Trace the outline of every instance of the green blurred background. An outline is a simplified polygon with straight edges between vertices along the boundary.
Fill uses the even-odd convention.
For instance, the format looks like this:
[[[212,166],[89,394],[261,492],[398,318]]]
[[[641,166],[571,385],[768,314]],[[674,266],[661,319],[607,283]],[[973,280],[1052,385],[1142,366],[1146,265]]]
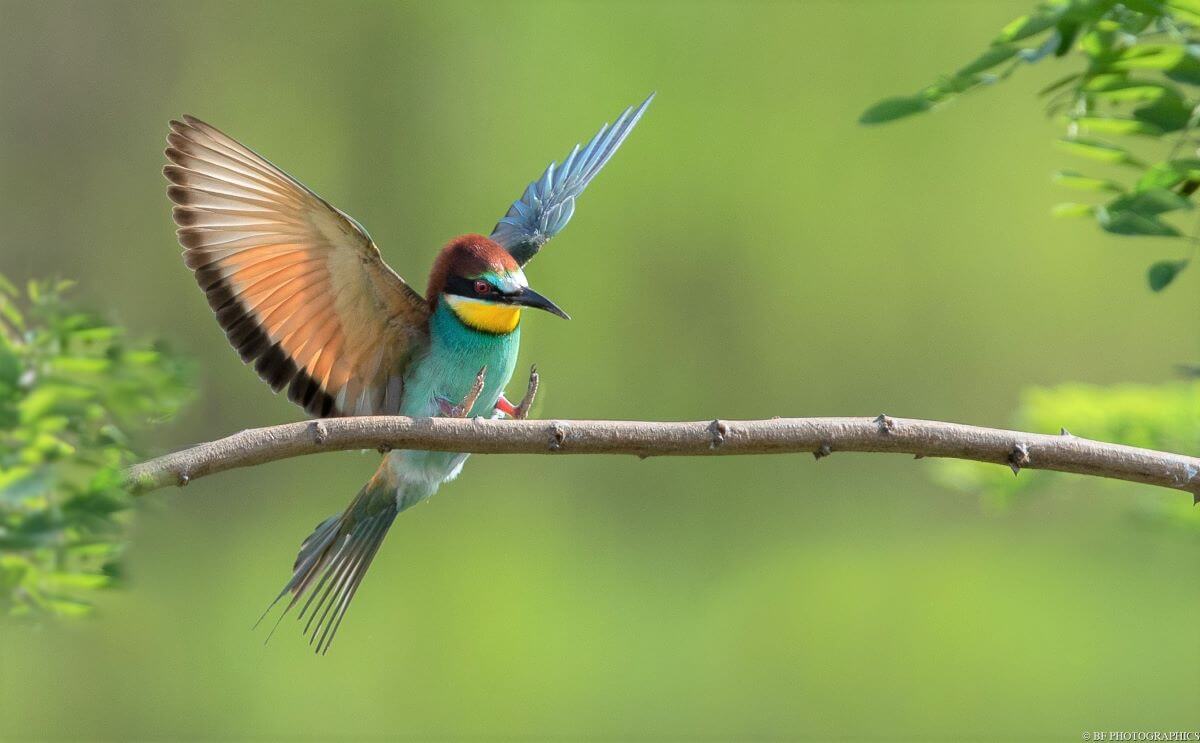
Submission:
[[[160,171],[167,119],[191,112],[241,138],[366,225],[393,266],[420,287],[435,249],[458,232],[488,230],[531,178],[626,105],[660,92],[641,125],[582,200],[572,225],[531,267],[531,279],[576,319],[529,318],[521,358],[543,372],[542,416],[687,419],[881,413],[1005,426],[1023,386],[1064,382],[1160,382],[1197,357],[1197,275],[1151,296],[1142,275],[1165,243],[1107,237],[1089,226],[1052,219],[1047,207],[1063,197],[1047,176],[1064,161],[1033,94],[1063,70],[1031,68],[989,95],[971,96],[935,115],[877,130],[854,123],[862,108],[968,60],[1030,0],[759,3],[202,3],[0,3],[0,271],[16,279],[54,274],[80,279],[83,299],[143,335],[162,337],[198,361],[199,402],[149,444],[158,451],[302,415],[238,363],[179,258]],[[1152,528],[1128,517],[1132,499],[1185,500],[1184,494],[1064,477],[1039,496],[998,512],[932,483],[931,463],[864,455],[651,460],[593,457],[474,457],[460,479],[397,523],[329,657],[313,658],[287,621],[269,646],[249,626],[286,578],[297,544],[319,520],[342,508],[377,464],[374,452],[314,456],[216,476],[142,501],[122,589],[104,594],[92,620],[0,628],[0,740],[31,739],[1013,739],[1078,740],[1083,730],[1174,730],[1200,724],[1199,539],[1195,531]]]

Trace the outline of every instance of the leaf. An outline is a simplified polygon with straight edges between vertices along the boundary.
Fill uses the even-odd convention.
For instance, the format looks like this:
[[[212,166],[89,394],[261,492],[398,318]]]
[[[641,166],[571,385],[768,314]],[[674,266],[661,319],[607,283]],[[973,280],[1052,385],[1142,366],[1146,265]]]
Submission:
[[[1142,164],[1123,148],[1102,141],[1082,138],[1062,138],[1057,141],[1060,148],[1072,154],[1106,163],[1140,165]]]
[[[1192,25],[1200,25],[1200,1],[1196,0],[1166,0],[1166,4],[1174,16],[1179,20]]]
[[[1176,65],[1165,71],[1166,76],[1173,80],[1194,85],[1200,84],[1200,62],[1190,54],[1187,54],[1182,57]]]
[[[22,370],[22,365],[20,359],[15,350],[11,349],[7,344],[0,342],[0,388],[5,387],[16,387]]]
[[[870,125],[888,122],[928,110],[931,106],[930,102],[925,96],[918,95],[905,97],[896,97],[885,99],[868,108],[859,118],[859,124]]]
[[[1129,80],[1129,76],[1127,72],[1113,72],[1092,75],[1082,88],[1086,91],[1106,90],[1110,88],[1124,83]]]
[[[46,580],[57,589],[70,588],[98,589],[111,585],[112,581],[110,577],[103,574],[85,573],[55,572],[46,576]]]
[[[1174,67],[1182,61],[1185,53],[1183,47],[1177,44],[1144,44],[1131,47],[1123,51],[1116,60],[1109,63],[1108,68],[1119,70],[1137,70],[1141,69],[1160,70],[1166,70]]]
[[[1019,50],[1018,46],[1011,44],[996,44],[991,47],[980,56],[960,69],[954,74],[958,77],[970,77],[993,68],[1015,56]]]
[[[1125,190],[1121,185],[1113,181],[1105,179],[1088,177],[1074,171],[1060,171],[1054,175],[1054,181],[1060,185],[1077,190],[1121,192]]]
[[[1181,158],[1158,164],[1147,170],[1139,180],[1135,187],[1135,191],[1145,191],[1153,189],[1171,189],[1186,179],[1200,180],[1200,159],[1190,158]]]
[[[111,371],[113,364],[111,360],[103,358],[72,356],[60,356],[53,361],[50,366],[54,373],[68,375],[93,376],[99,376]]]
[[[23,316],[16,306],[5,297],[0,295],[0,314],[10,323],[12,327],[18,330],[23,330],[25,326]]]
[[[1196,158],[1178,158],[1170,161],[1170,166],[1184,177],[1200,179],[1200,159]]]
[[[1092,205],[1072,202],[1066,202],[1055,205],[1050,212],[1053,216],[1061,218],[1069,218],[1091,216],[1095,215],[1096,207]]]
[[[1092,100],[1114,103],[1155,101],[1167,95],[1176,95],[1171,88],[1160,84],[1136,80],[1123,80],[1089,91]]]
[[[1164,189],[1152,189],[1141,192],[1130,194],[1119,197],[1110,203],[1107,208],[1112,211],[1132,211],[1151,216],[1157,215],[1183,209],[1189,209],[1193,206],[1189,200],[1171,191]]]
[[[89,614],[95,609],[92,605],[86,602],[76,599],[65,597],[46,598],[45,603],[48,609],[59,615],[69,617],[81,617]]]
[[[1152,123],[1133,118],[1087,116],[1074,119],[1077,124],[1091,132],[1119,135],[1137,135],[1158,136],[1162,134],[1162,129]]]
[[[1163,0],[1124,0],[1123,4],[1129,9],[1152,17],[1161,17],[1164,13]]]
[[[1107,69],[1107,64],[1117,57],[1122,50],[1118,45],[1123,41],[1122,30],[1119,24],[1110,20],[1104,20],[1096,23],[1090,32],[1082,39],[1080,47],[1094,61],[1094,65],[1102,69]]]
[[[1018,17],[1005,26],[996,39],[996,43],[1018,41],[1040,33],[1056,25],[1063,13],[1064,8],[1045,9],[1038,13]]]
[[[1135,185],[1135,191],[1146,191],[1156,189],[1171,189],[1185,178],[1178,170],[1169,163],[1160,163],[1147,170]]]
[[[1074,19],[1064,19],[1057,24],[1056,30],[1059,37],[1053,54],[1057,57],[1066,56],[1082,28],[1083,24],[1079,21]]]
[[[1137,109],[1132,113],[1136,119],[1149,123],[1157,127],[1163,132],[1172,132],[1184,129],[1188,124],[1192,114],[1192,109],[1183,100],[1170,95],[1162,97],[1150,104]]]
[[[1148,284],[1152,291],[1159,292],[1166,288],[1188,264],[1188,260],[1167,261],[1158,261],[1150,267],[1147,273]]]
[[[1176,236],[1180,234],[1176,228],[1160,219],[1159,215],[1181,209],[1191,208],[1191,204],[1188,200],[1170,191],[1163,189],[1152,189],[1121,196],[1106,206],[1097,209],[1097,219],[1103,229],[1114,234],[1148,236]]]

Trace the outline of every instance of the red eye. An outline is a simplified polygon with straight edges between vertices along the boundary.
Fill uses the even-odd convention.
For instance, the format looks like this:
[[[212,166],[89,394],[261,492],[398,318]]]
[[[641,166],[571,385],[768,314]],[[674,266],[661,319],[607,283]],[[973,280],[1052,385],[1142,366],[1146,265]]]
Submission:
[[[480,295],[485,295],[489,293],[492,288],[488,282],[481,280],[474,281],[474,291]]]

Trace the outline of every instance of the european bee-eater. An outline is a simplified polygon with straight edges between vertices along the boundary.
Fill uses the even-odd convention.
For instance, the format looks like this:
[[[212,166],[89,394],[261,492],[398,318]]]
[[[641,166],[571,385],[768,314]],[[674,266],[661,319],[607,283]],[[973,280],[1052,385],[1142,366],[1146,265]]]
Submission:
[[[522,307],[537,308],[568,318],[553,302],[530,288],[522,267],[570,221],[577,198],[625,140],[653,98],[653,94],[638,107],[626,109],[611,127],[606,124],[582,149],[578,144],[560,164],[553,162],[510,208],[488,236],[467,233],[448,242],[434,261],[424,298],[382,260],[379,250],[360,224],[250,149],[190,115],[170,123],[165,174],[184,257],[233,347],[276,392],[286,387],[288,397],[316,417],[368,415],[525,417],[537,385],[533,371],[525,399],[514,405],[503,394],[517,361]],[[291,593],[284,615],[307,595],[299,616],[318,653],[328,648],[365,573],[397,514],[429,497],[460,472],[467,454],[403,450],[388,452],[376,473],[343,512],[324,520],[302,544],[291,577],[273,604]]]

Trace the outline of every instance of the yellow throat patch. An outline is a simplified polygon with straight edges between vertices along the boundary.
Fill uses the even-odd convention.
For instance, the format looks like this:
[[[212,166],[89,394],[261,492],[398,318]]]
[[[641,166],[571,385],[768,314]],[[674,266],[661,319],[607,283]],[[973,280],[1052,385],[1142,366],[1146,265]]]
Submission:
[[[521,307],[516,305],[509,305],[483,301],[455,295],[445,295],[446,300],[457,316],[466,325],[474,329],[493,334],[507,334],[515,330],[519,324]]]

